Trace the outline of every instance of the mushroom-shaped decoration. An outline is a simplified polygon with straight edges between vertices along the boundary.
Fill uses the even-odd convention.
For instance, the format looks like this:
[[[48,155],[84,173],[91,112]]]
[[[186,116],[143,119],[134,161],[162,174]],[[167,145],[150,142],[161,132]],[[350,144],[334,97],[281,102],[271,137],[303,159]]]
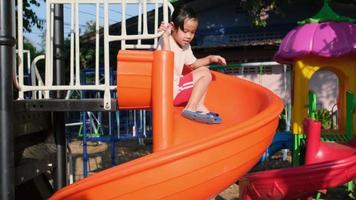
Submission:
[[[286,35],[281,44],[279,49],[275,55],[276,60],[281,63],[292,63],[296,60],[310,55],[318,57],[327,58],[337,57],[350,54],[356,54],[356,24],[354,24],[355,20],[350,18],[337,15],[330,7],[327,0],[325,0],[323,7],[316,16],[315,16],[298,23],[301,25],[291,31]]]

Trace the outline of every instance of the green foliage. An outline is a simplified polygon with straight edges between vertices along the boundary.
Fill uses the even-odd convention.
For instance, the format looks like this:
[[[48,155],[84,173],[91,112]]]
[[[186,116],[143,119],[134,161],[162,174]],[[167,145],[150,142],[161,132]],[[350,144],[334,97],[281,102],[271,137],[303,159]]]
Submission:
[[[316,120],[320,121],[323,129],[330,129],[332,124],[332,113],[326,109],[324,108],[320,108],[322,109],[318,109],[316,113]]]
[[[240,0],[238,1],[240,5],[248,14],[253,25],[257,27],[263,27],[267,26],[268,22],[268,20],[271,14],[281,15],[283,14],[283,10],[281,9],[281,5],[286,2],[288,3],[297,2],[299,1],[297,0],[288,0],[284,1],[272,0]],[[334,0],[331,2],[335,2],[339,4],[346,4],[356,5],[356,0]],[[309,2],[306,2],[306,4],[317,3],[318,1],[321,2],[321,0],[313,0]]]
[[[96,21],[92,20],[88,21],[87,21],[85,25],[85,27],[84,34],[91,33],[91,32],[95,32],[96,30]]]
[[[32,43],[31,41],[26,38],[24,40],[24,50],[29,50],[31,55],[31,60],[32,60],[37,56],[41,54],[45,54],[44,53],[41,49],[41,51],[36,48]]]
[[[265,27],[267,24],[267,18],[268,20],[270,14],[273,13],[278,13],[278,0],[254,0],[252,1],[248,0],[241,0],[240,2],[240,6],[247,12],[253,24],[258,27]]]
[[[80,60],[81,66],[83,66],[85,68],[89,67],[94,65],[95,59],[95,48],[81,48],[80,56]]]
[[[35,26],[40,29],[42,29],[43,28],[44,20],[38,18],[38,17],[34,11],[32,10],[31,6],[35,6],[39,8],[40,4],[37,0],[23,0],[23,14],[24,18],[23,19],[23,23],[24,31],[31,32],[32,27]],[[17,0],[16,2],[16,10],[17,8]],[[17,19],[17,14],[16,17]]]

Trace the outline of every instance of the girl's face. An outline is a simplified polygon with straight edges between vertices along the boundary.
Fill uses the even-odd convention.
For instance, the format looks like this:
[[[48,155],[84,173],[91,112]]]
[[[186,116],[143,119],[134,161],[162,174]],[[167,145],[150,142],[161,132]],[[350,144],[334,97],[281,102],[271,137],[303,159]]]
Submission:
[[[187,45],[192,41],[194,37],[198,26],[198,22],[197,19],[193,18],[189,18],[191,19],[186,19],[184,22],[184,30],[183,30],[178,27],[174,25],[174,29],[172,31],[172,35],[176,42],[180,47],[183,47]]]

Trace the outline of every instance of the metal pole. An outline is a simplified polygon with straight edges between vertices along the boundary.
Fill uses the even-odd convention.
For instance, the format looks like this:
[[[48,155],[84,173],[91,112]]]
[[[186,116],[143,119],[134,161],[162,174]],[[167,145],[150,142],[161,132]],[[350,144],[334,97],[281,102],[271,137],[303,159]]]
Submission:
[[[54,81],[56,85],[64,85],[65,81],[64,80],[64,47],[64,35],[63,12],[63,5],[57,3],[54,8],[54,66],[55,70]],[[65,131],[64,112],[53,112],[53,125],[55,138],[57,149],[57,163],[56,174],[55,189],[60,189],[66,185],[66,150]],[[54,97],[61,99],[65,98],[65,91],[57,91]]]
[[[15,198],[14,173],[15,168],[14,165],[14,140],[12,119],[13,117],[13,98],[12,75],[12,71],[14,68],[14,51],[15,41],[13,29],[14,9],[14,1],[4,0],[0,0],[0,156],[0,199],[4,200],[13,199]]]

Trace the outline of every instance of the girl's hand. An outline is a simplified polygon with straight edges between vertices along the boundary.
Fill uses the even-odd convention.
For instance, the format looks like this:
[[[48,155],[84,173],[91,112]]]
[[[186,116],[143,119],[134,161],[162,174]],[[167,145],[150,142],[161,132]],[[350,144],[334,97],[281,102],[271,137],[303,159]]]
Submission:
[[[173,27],[171,23],[161,22],[161,24],[158,30],[160,31],[158,32],[164,32],[163,35],[165,37],[167,37],[171,35],[172,29]]]
[[[215,63],[223,65],[226,65],[226,61],[225,58],[222,57],[218,55],[211,55],[209,58],[209,62],[211,63]]]

